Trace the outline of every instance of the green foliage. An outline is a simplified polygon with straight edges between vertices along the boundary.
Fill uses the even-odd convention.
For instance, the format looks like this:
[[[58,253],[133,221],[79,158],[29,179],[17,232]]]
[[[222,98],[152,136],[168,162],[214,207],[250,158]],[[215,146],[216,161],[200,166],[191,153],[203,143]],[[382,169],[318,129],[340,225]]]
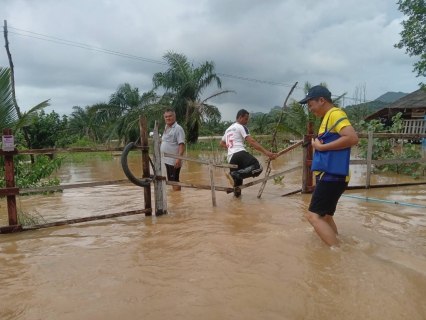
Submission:
[[[112,153],[108,152],[75,152],[71,153],[61,154],[63,158],[63,163],[67,164],[74,163],[84,163],[88,159],[98,159],[102,160],[109,161],[113,159]],[[87,139],[87,136],[84,136],[76,141],[76,142],[70,145],[69,148],[95,148],[104,146]]]
[[[354,127],[357,132],[361,131],[363,129],[357,124],[368,116],[377,111],[384,108],[388,103],[381,101],[371,101],[371,102],[354,105],[350,105],[344,108],[344,110],[348,117],[351,123]]]
[[[223,136],[227,128],[233,124],[233,121],[219,121],[215,119],[211,119],[204,122],[203,122],[199,132],[200,137],[201,136],[210,136],[214,135],[219,136]]]
[[[201,140],[197,141],[197,143],[188,144],[187,146],[187,150],[209,151],[217,151],[217,150],[226,152],[226,149],[222,148],[219,146],[220,140],[218,139],[210,139],[208,140]]]
[[[37,155],[35,158],[35,163],[31,164],[27,155],[18,155],[14,157],[15,185],[20,188],[35,188],[40,187],[55,186],[60,184],[59,180],[55,177],[49,177],[61,167],[63,158],[57,157],[51,160],[50,158],[44,155]],[[0,157],[0,188],[4,188],[6,185],[5,180],[4,161],[4,157]]]
[[[277,144],[275,147],[270,139],[272,138],[266,139],[268,138],[260,138],[255,136],[257,135],[252,135],[252,137],[262,145],[265,149],[269,150],[273,150],[273,152],[276,152],[283,149],[287,148],[289,145],[285,140],[277,138]],[[248,151],[253,154],[262,154],[261,152],[253,148],[251,145],[247,144],[246,146]]]
[[[305,134],[307,134],[307,126],[308,122],[312,122],[314,125],[314,133],[318,132],[322,119],[316,117],[310,112],[307,104],[300,105],[296,100],[292,99],[285,111],[283,121],[279,126],[279,131],[285,133],[290,133],[298,137],[301,137]],[[339,107],[341,100],[346,94],[346,93],[334,99],[333,104],[334,106]],[[306,95],[312,86],[309,82],[306,82],[304,88]],[[327,87],[327,83],[321,81],[320,85]],[[279,111],[277,111],[279,115]]]
[[[395,153],[390,140],[386,139],[373,138],[372,160],[397,159],[414,159],[421,158],[421,151],[416,146],[409,143],[404,144],[401,154]],[[412,176],[413,179],[417,179],[426,168],[426,164],[414,163],[409,164],[392,164],[376,165],[374,168],[382,172],[390,171]],[[385,130],[384,124],[377,120],[372,120],[368,122],[363,121],[359,122],[359,126],[366,132],[371,131],[377,133],[384,132],[399,133],[403,128],[403,119],[401,119],[402,113],[399,113],[392,118],[393,124]],[[360,150],[360,157],[366,159],[367,155],[368,141],[362,138],[358,146]]]
[[[32,123],[33,117],[37,115],[37,111],[42,109],[45,107],[50,105],[48,100],[42,102],[23,114],[18,115],[18,109],[13,100],[12,92],[11,73],[9,68],[0,67],[0,130],[7,128],[13,129],[15,135],[22,127],[27,126]]]
[[[275,184],[282,183],[283,178],[284,180],[285,175],[281,176],[275,177],[274,178],[273,177],[274,181]]]
[[[69,145],[69,148],[84,148],[95,147],[99,147],[100,145],[100,144],[90,140],[89,139],[87,136],[83,136],[83,137],[78,139],[73,143]]]
[[[39,225],[37,224],[47,223],[47,222],[36,210],[35,213],[30,213],[25,211],[21,209],[18,209],[17,215],[18,221],[18,225],[26,226]]]
[[[0,67],[0,130],[7,128],[11,128],[13,123],[17,121],[17,116],[13,101],[12,94],[12,88],[10,78],[10,69],[6,68]]]
[[[274,124],[274,118],[272,117],[268,114],[262,114],[258,115],[251,116],[248,125],[248,127],[252,133],[257,134],[263,135],[266,134],[270,134],[275,130],[276,124],[275,122]]]
[[[77,140],[77,136],[68,134],[68,119],[65,115],[61,117],[54,111],[48,114],[47,115],[43,109],[34,118],[33,122],[28,128],[28,132],[34,149],[62,148],[66,147]]]
[[[426,7],[425,0],[400,0],[396,3],[400,6],[397,8],[409,18],[401,22],[404,30],[400,33],[401,39],[399,43],[394,46],[399,49],[406,48],[406,53],[410,56],[419,56],[421,60],[414,64],[414,69],[413,71],[417,73],[417,77],[421,76],[426,77]],[[420,83],[423,88],[426,88],[426,84]]]

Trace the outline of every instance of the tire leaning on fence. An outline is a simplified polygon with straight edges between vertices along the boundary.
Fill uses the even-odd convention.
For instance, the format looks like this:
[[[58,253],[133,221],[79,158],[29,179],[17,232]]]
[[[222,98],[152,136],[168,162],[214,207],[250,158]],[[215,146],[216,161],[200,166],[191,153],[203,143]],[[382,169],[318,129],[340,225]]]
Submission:
[[[153,177],[151,178],[138,179],[132,174],[128,166],[127,158],[128,154],[135,144],[131,141],[123,150],[121,158],[121,162],[123,170],[127,178],[134,184],[141,187],[149,187],[152,182],[156,179],[156,172],[152,161],[149,157],[149,161],[153,170]]]

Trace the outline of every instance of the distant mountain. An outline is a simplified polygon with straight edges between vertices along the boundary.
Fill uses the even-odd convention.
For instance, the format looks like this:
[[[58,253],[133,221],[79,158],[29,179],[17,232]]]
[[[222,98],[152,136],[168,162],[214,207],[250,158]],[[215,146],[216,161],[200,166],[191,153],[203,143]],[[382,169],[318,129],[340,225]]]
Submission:
[[[376,99],[373,101],[380,101],[390,103],[395,101],[407,95],[408,95],[408,93],[398,92],[387,92]]]
[[[344,108],[347,113],[352,111],[354,109],[365,109],[366,115],[369,115],[379,110],[384,108],[390,102],[384,102],[379,100],[376,100],[365,103],[356,105],[351,105],[347,106]]]

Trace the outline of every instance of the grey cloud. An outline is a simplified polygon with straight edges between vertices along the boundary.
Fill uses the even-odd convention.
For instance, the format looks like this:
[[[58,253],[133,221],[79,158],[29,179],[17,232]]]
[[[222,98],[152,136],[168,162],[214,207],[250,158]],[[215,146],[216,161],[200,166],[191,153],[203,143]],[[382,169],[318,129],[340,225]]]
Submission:
[[[349,98],[359,82],[366,82],[368,99],[374,99],[387,91],[415,91],[419,81],[411,71],[414,60],[392,46],[399,41],[401,15],[391,0],[352,0],[342,1],[280,0],[262,1],[252,0],[166,1],[124,1],[39,1],[7,0],[2,11],[10,26],[76,42],[146,58],[162,61],[162,57],[169,49],[184,54],[197,65],[206,60],[215,61],[217,72],[244,77],[272,81],[291,85],[297,80],[302,87],[306,80],[313,84],[326,81],[334,95],[348,92]],[[33,105],[50,97],[57,112],[68,114],[73,105],[87,105],[106,100],[119,84],[127,82],[144,92],[152,89],[152,77],[155,72],[167,70],[165,66],[10,34],[11,48],[15,64],[18,97],[23,105]],[[236,111],[243,107],[251,111],[269,111],[273,106],[282,104],[289,88],[245,81],[222,77],[223,87],[238,92],[212,100],[219,106],[225,119],[233,119]],[[0,66],[8,66],[6,53],[0,51]],[[304,95],[300,89],[292,95],[297,99]],[[205,94],[213,93],[217,88],[210,88]]]

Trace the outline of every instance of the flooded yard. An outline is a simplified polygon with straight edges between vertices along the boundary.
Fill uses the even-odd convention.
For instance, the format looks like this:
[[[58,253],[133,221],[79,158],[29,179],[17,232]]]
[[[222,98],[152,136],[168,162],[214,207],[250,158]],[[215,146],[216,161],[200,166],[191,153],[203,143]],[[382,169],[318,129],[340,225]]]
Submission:
[[[335,220],[340,232],[341,249],[332,250],[322,242],[304,217],[311,195],[300,193],[284,197],[280,196],[301,188],[301,170],[286,175],[281,183],[268,182],[261,198],[256,198],[261,184],[243,190],[241,198],[217,191],[217,207],[211,207],[211,191],[185,188],[175,193],[168,187],[168,215],[157,217],[132,216],[5,235],[0,235],[0,319],[7,319],[248,319],[426,319],[426,210],[419,207],[342,197],[338,205]],[[61,194],[21,196],[17,201],[19,207],[28,212],[36,212],[49,221],[68,219],[140,209],[144,206],[143,189],[130,184],[64,190]],[[121,179],[125,179],[118,156],[110,161],[89,160],[81,164],[64,165],[57,175],[63,184]],[[422,185],[413,186],[354,190],[348,190],[345,194],[426,206],[426,188]],[[206,167],[195,163],[185,162],[181,175],[181,182],[209,184],[209,173]],[[273,174],[301,164],[301,150],[295,150],[273,162]],[[371,185],[413,182],[411,177],[389,173],[372,176]],[[365,185],[365,166],[352,166],[353,177],[349,185]],[[131,157],[128,161],[136,177],[141,175],[140,157]],[[225,186],[229,184],[222,169],[215,169],[216,185]],[[0,199],[0,225],[7,224],[6,199]],[[189,157],[223,158],[221,154],[191,152]],[[419,181],[426,181],[423,175]]]

